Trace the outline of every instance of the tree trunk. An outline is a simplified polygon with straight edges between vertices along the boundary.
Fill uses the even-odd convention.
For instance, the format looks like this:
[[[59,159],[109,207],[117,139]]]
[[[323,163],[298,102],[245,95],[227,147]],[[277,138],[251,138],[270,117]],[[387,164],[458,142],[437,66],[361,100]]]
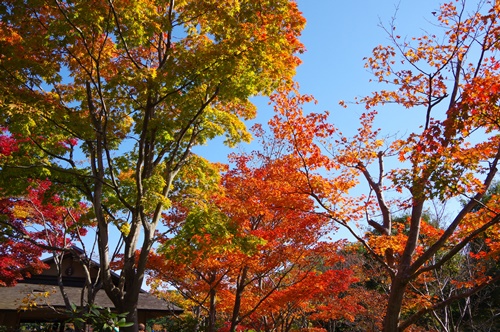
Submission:
[[[207,331],[210,332],[215,332],[216,330],[216,292],[215,288],[212,287],[210,290],[210,302],[209,313]]]
[[[147,322],[139,322],[138,319],[137,305],[137,301],[130,301],[129,303],[124,305],[124,312],[128,312],[126,319],[127,322],[131,322],[135,323],[132,326],[128,327],[122,327],[121,326],[120,331],[129,332],[137,332],[138,330],[138,324],[141,323],[145,324]]]
[[[237,288],[235,299],[235,303],[233,309],[233,314],[231,319],[230,332],[234,332],[236,331],[236,327],[238,323],[238,317],[241,305],[241,298],[242,290],[238,289]]]
[[[194,332],[198,332],[200,330],[201,320],[201,310],[200,306],[194,306],[192,309],[193,314],[195,318],[196,324],[194,328]]]
[[[240,310],[242,294],[245,288],[245,285],[248,271],[248,267],[245,266],[242,270],[238,280],[237,285],[235,297],[235,302],[234,304],[232,317],[231,319],[230,332],[234,332],[238,323],[238,318]]]
[[[405,291],[408,283],[402,279],[400,275],[396,275],[392,281],[388,302],[386,310],[386,314],[384,320],[383,328],[383,332],[399,332],[398,328],[401,310]]]

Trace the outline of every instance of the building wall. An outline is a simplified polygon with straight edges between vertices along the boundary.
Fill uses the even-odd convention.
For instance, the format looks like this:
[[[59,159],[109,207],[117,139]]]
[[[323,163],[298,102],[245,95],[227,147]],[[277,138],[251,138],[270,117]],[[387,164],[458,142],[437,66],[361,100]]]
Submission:
[[[74,277],[80,277],[84,278],[85,274],[84,269],[81,263],[77,259],[73,259],[70,255],[66,255],[63,259],[62,266],[63,276]],[[50,264],[50,268],[44,271],[41,275],[44,276],[57,276],[57,268],[55,264]],[[91,270],[91,278],[93,279],[97,277],[98,271],[97,267],[95,266]]]

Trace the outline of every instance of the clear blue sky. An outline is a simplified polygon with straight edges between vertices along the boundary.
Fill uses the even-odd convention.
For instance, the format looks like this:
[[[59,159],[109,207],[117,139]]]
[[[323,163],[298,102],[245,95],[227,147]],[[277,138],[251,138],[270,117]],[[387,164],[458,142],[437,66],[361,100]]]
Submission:
[[[318,100],[318,104],[307,109],[318,113],[328,109],[332,115],[332,122],[345,133],[357,129],[359,117],[364,110],[363,106],[351,105],[345,110],[338,105],[339,100],[353,101],[356,96],[362,96],[382,87],[370,82],[371,75],[364,67],[363,58],[371,55],[371,51],[376,45],[389,43],[386,32],[379,26],[380,22],[387,24],[396,13],[397,34],[412,36],[421,34],[423,29],[428,29],[434,18],[432,14],[439,6],[440,2],[427,0],[420,1],[408,0],[385,0],[379,1],[369,0],[347,1],[323,0],[299,0],[298,5],[307,21],[301,40],[308,51],[300,56],[303,62],[297,70],[296,79],[300,85],[302,93],[311,94]],[[418,110],[392,109],[379,109],[381,115],[377,126],[385,128],[385,134],[407,130],[401,126],[402,121],[408,123],[416,123],[415,117],[420,118]],[[228,153],[235,150],[224,148],[221,140],[217,139],[204,146],[194,150],[212,161],[225,162]],[[250,125],[256,122],[265,124],[272,115],[272,109],[265,98],[255,98],[259,116],[248,124]],[[255,145],[241,144],[239,148],[247,152],[258,147]]]
[[[357,97],[368,95],[373,91],[388,87],[369,81],[373,76],[364,67],[364,57],[369,57],[374,46],[390,44],[387,34],[379,24],[388,26],[392,18],[396,17],[396,27],[398,35],[411,37],[422,35],[424,31],[436,30],[434,17],[431,13],[439,7],[441,1],[387,0],[376,1],[372,0],[342,1],[325,0],[298,0],[299,8],[308,22],[300,40],[308,50],[300,56],[303,62],[298,68],[296,77],[302,93],[311,94],[317,99],[318,104],[307,106],[307,111],[320,112],[327,110],[331,113],[331,121],[345,134],[354,133],[359,125],[359,117],[365,110],[363,105],[350,104],[346,110],[338,105],[339,100],[352,101]],[[378,108],[379,116],[374,125],[383,129],[383,134],[407,134],[411,129],[415,130],[425,119],[425,109],[409,109],[392,105]],[[217,139],[204,146],[194,150],[211,161],[226,162],[228,153],[236,151],[249,151],[260,148],[257,144],[242,144],[235,149],[225,148],[222,144],[222,139]],[[259,123],[265,124],[273,114],[272,107],[268,105],[268,98],[255,98],[258,109],[257,118],[247,124]],[[340,228],[335,238],[346,238],[353,240],[347,230]]]

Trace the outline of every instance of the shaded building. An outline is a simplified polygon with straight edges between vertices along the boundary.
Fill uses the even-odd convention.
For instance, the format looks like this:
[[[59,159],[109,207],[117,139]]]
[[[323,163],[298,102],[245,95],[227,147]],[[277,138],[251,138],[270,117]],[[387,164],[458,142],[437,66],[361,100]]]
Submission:
[[[20,282],[14,287],[0,287],[0,327],[3,326],[10,330],[17,330],[22,323],[40,323],[44,322],[63,323],[69,318],[64,312],[65,308],[64,300],[57,283],[57,268],[53,257],[43,260],[50,267],[39,275],[35,275]],[[75,253],[84,254],[81,250],[74,248],[73,253],[68,253],[63,256],[62,265],[64,290],[68,296],[70,302],[78,306],[82,303],[86,304],[85,297],[81,295],[85,284],[85,271],[80,259],[74,257]],[[138,320],[143,323],[150,319],[169,315],[182,313],[182,309],[141,289],[138,304]],[[94,305],[113,310],[114,306],[102,288],[96,295]],[[92,281],[97,278],[99,267],[97,262],[91,261],[89,265]],[[118,282],[118,275],[114,275],[115,281]]]

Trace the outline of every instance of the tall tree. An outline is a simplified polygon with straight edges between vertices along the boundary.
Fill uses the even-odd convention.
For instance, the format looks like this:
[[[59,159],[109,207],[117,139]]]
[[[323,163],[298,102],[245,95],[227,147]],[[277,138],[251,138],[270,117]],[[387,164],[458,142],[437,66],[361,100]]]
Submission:
[[[198,196],[195,207],[186,196],[182,203],[191,207],[186,215],[175,216],[172,221],[178,228],[168,235],[159,251],[160,256],[151,267],[151,276],[172,286],[197,304],[207,318],[207,331],[214,331],[217,323],[226,321],[228,330],[234,331],[243,326],[259,329],[274,329],[282,325],[289,329],[295,317],[295,312],[321,294],[332,292],[328,296],[333,298],[346,289],[352,281],[350,270],[333,269],[334,263],[341,259],[337,253],[338,243],[320,241],[329,230],[328,219],[314,212],[314,201],[307,195],[297,190],[296,185],[284,180],[285,176],[300,179],[300,174],[290,167],[286,157],[271,159],[264,154],[257,153],[231,156],[233,167],[223,174],[221,188],[200,200]],[[319,267],[330,266],[332,270],[322,271]]]
[[[500,277],[476,274],[474,282],[462,284],[461,292],[440,301],[434,298],[414,312],[405,310],[409,286],[417,279],[441,267],[466,248],[471,241],[484,232],[494,237],[489,240],[489,252],[498,252],[499,202],[496,195],[486,203],[480,203],[497,173],[497,167],[500,156],[500,127],[498,121],[500,93],[500,63],[497,56],[500,49],[499,3],[494,1],[482,1],[466,7],[466,1],[454,1],[442,5],[435,17],[443,35],[429,35],[408,39],[399,36],[394,22],[386,29],[394,45],[376,47],[371,57],[367,58],[367,67],[372,70],[379,84],[388,83],[393,89],[382,90],[360,100],[369,111],[361,116],[361,127],[352,138],[346,136],[328,122],[325,114],[303,114],[300,107],[306,100],[305,96],[283,94],[275,98],[278,115],[271,123],[277,136],[287,141],[289,150],[297,159],[297,165],[309,181],[307,191],[313,196],[332,220],[348,228],[366,247],[385,269],[391,281],[384,322],[384,331],[402,331],[414,323],[424,314],[479,291]],[[377,114],[374,108],[389,103],[422,111],[421,127],[404,138],[390,140],[372,126]],[[467,202],[455,212],[444,230],[422,235],[425,227],[423,217],[426,207],[434,199],[447,201],[462,197]],[[362,222],[374,228],[376,234],[368,241],[356,233],[355,222]],[[348,193],[363,178],[370,191],[360,197],[354,197]],[[393,221],[394,214],[403,210],[410,216],[402,227]],[[439,260],[433,260],[440,250]],[[485,206],[478,211],[477,206]]]
[[[98,228],[98,243],[103,287],[119,312],[129,312],[128,320],[137,322],[136,308],[148,254],[154,242],[155,231],[165,209],[169,208],[172,183],[180,169],[191,160],[193,146],[205,143],[216,136],[225,135],[227,145],[251,138],[241,120],[255,116],[255,107],[247,100],[250,96],[270,93],[277,87],[290,81],[299,62],[296,53],[303,50],[298,38],[305,22],[294,0],[239,1],[161,0],[121,1],[7,0],[0,3],[0,124],[5,134],[17,140],[17,149],[0,161],[0,187],[5,197],[21,193],[27,188],[29,178],[49,179],[55,185],[63,185],[74,194],[70,198],[90,202]],[[124,238],[123,264],[118,285],[112,282],[110,263],[110,231],[114,226]],[[139,260],[133,259],[136,249],[140,250]]]
[[[233,303],[229,308],[230,331],[234,331],[238,325],[248,320],[252,316],[259,316],[263,327],[279,312],[279,308],[305,301],[309,291],[313,292],[314,284],[321,279],[316,277],[321,260],[331,264],[339,258],[333,248],[337,248],[335,243],[322,243],[321,237],[331,230],[326,223],[327,219],[314,212],[314,201],[296,189],[298,184],[284,179],[300,178],[300,173],[289,167],[289,162],[287,157],[278,153],[271,154],[270,150],[250,155],[233,156],[234,167],[223,175],[224,195],[217,201],[223,212],[236,224],[241,235],[255,237],[262,241],[251,254],[239,258],[240,264],[233,269],[232,274]],[[349,283],[351,279],[345,278],[345,284],[341,281],[338,288]],[[260,131],[258,136],[265,140]],[[290,294],[296,294],[295,300]]]

